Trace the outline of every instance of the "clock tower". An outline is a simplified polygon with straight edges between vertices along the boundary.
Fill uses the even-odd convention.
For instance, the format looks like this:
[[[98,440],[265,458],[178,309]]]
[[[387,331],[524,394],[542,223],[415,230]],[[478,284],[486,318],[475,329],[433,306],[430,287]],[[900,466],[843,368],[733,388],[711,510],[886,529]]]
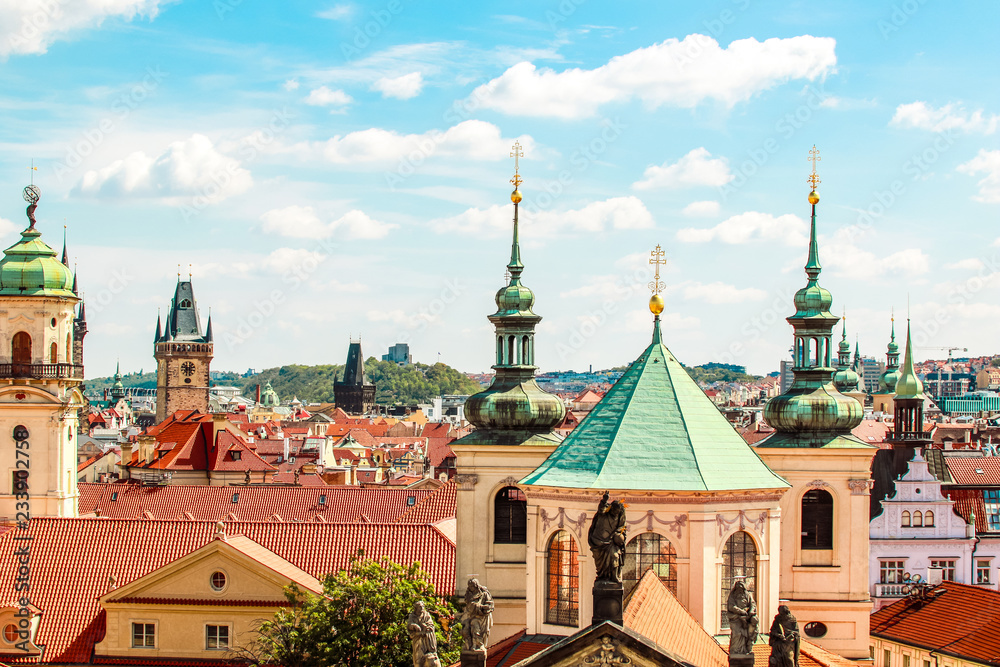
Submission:
[[[178,281],[164,327],[158,315],[154,343],[154,356],[157,362],[157,383],[156,416],[158,424],[177,410],[198,410],[207,413],[209,408],[210,364],[213,357],[213,340],[210,316],[206,328],[203,332],[191,281]]]

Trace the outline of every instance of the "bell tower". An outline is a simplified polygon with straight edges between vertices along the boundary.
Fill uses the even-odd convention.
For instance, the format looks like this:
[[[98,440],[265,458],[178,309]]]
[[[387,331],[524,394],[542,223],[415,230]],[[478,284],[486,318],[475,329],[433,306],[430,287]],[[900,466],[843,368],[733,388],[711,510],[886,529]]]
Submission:
[[[33,183],[24,189],[29,225],[22,233],[19,241],[5,250],[0,263],[0,439],[0,520],[23,521],[31,517],[77,517],[77,434],[78,412],[84,403],[80,388],[83,381],[82,338],[86,331],[82,308],[77,318],[76,307],[81,301],[76,292],[73,272],[41,238],[34,215],[42,191]]]
[[[210,368],[214,352],[211,316],[203,332],[191,280],[181,281],[178,274],[178,280],[168,313],[165,327],[161,327],[161,320],[158,316],[154,341],[154,356],[157,362],[156,417],[158,424],[177,410],[199,410],[207,414],[209,407]]]

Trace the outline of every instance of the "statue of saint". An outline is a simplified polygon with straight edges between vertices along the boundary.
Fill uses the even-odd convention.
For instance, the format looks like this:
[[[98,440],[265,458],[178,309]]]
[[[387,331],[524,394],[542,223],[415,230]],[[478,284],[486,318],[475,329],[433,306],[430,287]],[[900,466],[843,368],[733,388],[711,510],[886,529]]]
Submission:
[[[800,635],[796,618],[786,605],[780,605],[777,613],[770,628],[769,639],[771,650],[769,661],[769,667],[798,667],[799,658]]]
[[[753,596],[749,594],[742,580],[737,580],[733,586],[727,601],[727,614],[730,624],[730,636],[729,651],[730,655],[740,654],[744,655],[752,653],[752,647],[758,637],[758,620],[756,606]]]
[[[424,667],[428,665],[437,663],[436,631],[433,619],[426,610],[422,601],[417,601],[407,619],[407,627],[412,643],[413,667]]]
[[[464,646],[464,650],[485,651],[487,647],[489,636],[493,622],[494,603],[491,595],[485,586],[481,585],[476,578],[469,578],[465,597],[465,608],[461,617]]]
[[[609,493],[605,491],[588,532],[588,542],[594,557],[597,581],[622,582],[621,572],[624,562],[627,529],[624,505],[619,499],[609,503]]]

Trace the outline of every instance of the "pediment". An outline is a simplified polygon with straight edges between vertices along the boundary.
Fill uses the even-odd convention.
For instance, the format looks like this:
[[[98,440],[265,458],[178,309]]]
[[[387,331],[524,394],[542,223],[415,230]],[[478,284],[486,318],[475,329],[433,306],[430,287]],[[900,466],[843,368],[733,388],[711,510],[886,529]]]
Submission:
[[[269,602],[285,602],[284,588],[293,582],[308,590],[321,590],[316,580],[269,552],[260,548],[262,554],[255,558],[221,539],[216,539],[202,547],[102,596],[102,603],[113,603],[129,600],[155,600],[160,603],[176,599],[179,605],[191,600],[213,600],[224,606],[227,601],[238,602],[254,601]],[[225,585],[218,591],[213,585],[213,574],[220,572],[225,576]]]
[[[61,400],[55,395],[43,389],[29,385],[5,385],[0,388],[0,403],[13,404],[43,404],[58,405],[62,406],[65,402]]]
[[[607,621],[595,626],[591,626],[526,659],[516,663],[515,667],[664,667],[694,667],[689,663],[638,633]]]

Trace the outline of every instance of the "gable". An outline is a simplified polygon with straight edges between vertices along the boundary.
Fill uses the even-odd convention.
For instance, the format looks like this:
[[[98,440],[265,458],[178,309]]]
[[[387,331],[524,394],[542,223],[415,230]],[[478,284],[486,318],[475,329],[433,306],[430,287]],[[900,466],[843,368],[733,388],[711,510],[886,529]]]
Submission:
[[[686,662],[639,634],[610,622],[606,621],[598,625],[589,627],[518,663],[513,667],[576,667],[580,665],[632,665],[636,667],[692,667],[690,663]]]

